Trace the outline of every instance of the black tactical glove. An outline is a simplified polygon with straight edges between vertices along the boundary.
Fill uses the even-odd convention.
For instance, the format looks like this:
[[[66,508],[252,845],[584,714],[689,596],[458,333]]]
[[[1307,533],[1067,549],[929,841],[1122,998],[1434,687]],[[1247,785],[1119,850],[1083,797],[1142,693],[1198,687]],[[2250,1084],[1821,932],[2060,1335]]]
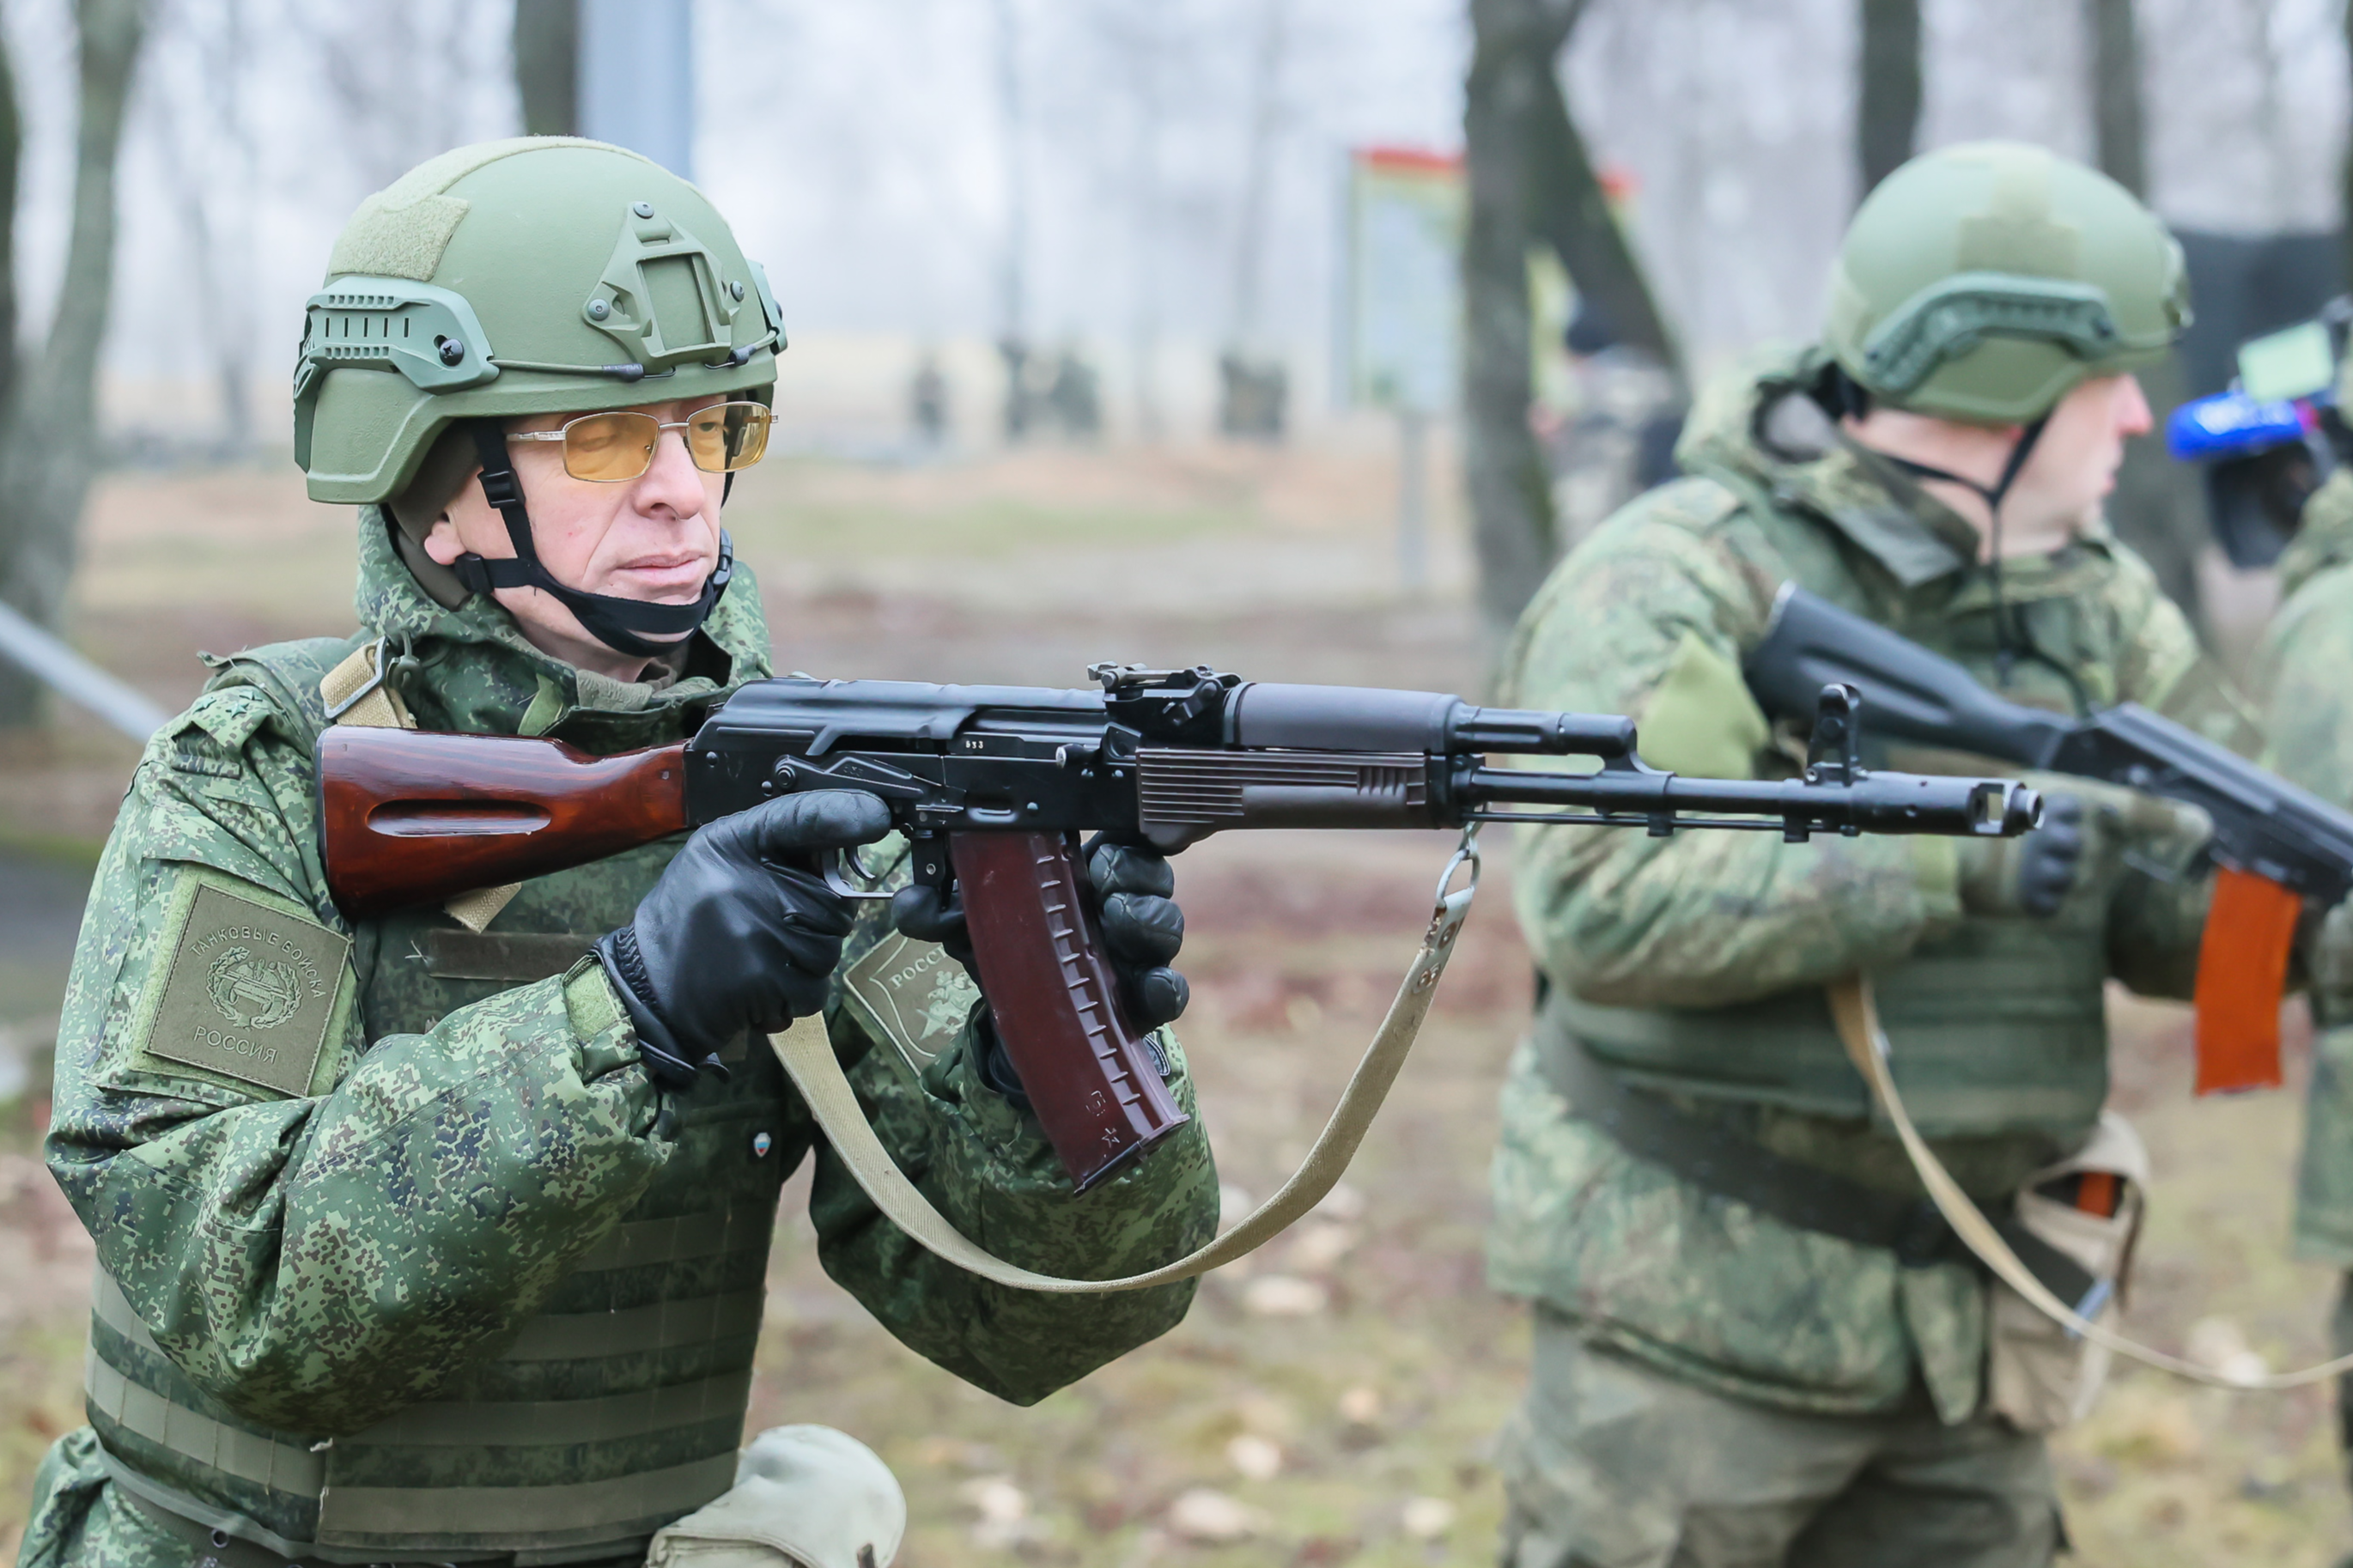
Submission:
[[[1189,1002],[1189,986],[1182,974],[1168,965],[1181,948],[1185,925],[1181,910],[1173,900],[1174,874],[1166,858],[1147,847],[1116,845],[1099,838],[1085,852],[1086,875],[1109,963],[1117,975],[1130,1022],[1148,1032],[1180,1016]],[[893,928],[914,939],[937,942],[978,979],[965,913],[959,900],[944,900],[936,889],[913,884],[895,894],[892,910]],[[980,1031],[985,1048],[979,1063],[984,1080],[1000,1092],[1026,1104],[1018,1079],[986,1012]]]
[[[2020,915],[2046,920],[2058,912],[2079,879],[2086,850],[2086,806],[2075,794],[2045,793],[2042,820],[2038,827],[2013,840],[1966,840],[1961,869],[1962,903],[1970,912],[1984,915]]]
[[[708,825],[697,831],[641,900],[631,921],[599,941],[595,952],[632,1019],[648,1071],[661,1086],[679,1089],[691,1083],[699,1067],[716,1067],[715,1052],[750,1029],[772,1033],[821,1008],[852,919],[849,905],[815,875],[785,863],[786,855],[871,843],[891,830],[883,803],[860,792],[829,790],[786,795]]]

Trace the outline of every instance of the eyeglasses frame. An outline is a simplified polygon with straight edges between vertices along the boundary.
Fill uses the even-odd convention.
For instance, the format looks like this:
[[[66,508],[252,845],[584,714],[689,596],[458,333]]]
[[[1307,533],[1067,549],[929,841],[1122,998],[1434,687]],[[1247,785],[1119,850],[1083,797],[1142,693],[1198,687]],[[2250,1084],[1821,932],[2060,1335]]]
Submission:
[[[620,414],[635,414],[633,410],[604,409],[575,416],[554,431],[506,433],[508,442],[529,441],[535,442],[565,441],[572,426],[588,420]],[[649,451],[644,467],[632,475],[612,479],[590,479],[572,473],[567,464],[565,469],[567,476],[577,482],[608,484],[632,483],[643,478],[652,466],[655,453]],[[759,409],[768,422],[773,423],[774,414],[763,405],[748,399],[731,398],[707,406],[702,412],[738,404]],[[753,466],[759,461],[758,457],[736,468],[708,469],[694,460],[693,447],[682,435],[681,442],[699,472],[733,473]],[[692,421],[664,422],[656,420],[657,432],[654,445],[658,447],[661,433],[672,429],[686,430],[691,428]],[[761,456],[765,458],[765,443]]]

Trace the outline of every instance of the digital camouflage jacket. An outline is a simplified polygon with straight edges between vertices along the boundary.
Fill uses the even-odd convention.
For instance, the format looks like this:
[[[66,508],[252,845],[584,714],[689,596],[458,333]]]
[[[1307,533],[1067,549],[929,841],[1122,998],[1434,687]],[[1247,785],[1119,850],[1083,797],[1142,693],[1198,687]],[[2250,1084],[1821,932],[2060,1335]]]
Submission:
[[[2281,775],[2339,806],[2353,807],[2353,473],[2340,471],[2306,503],[2297,533],[2279,563],[2283,600],[2254,658],[2252,680],[2263,707],[2270,764]],[[2340,909],[2315,956],[2311,997],[2316,1028],[2295,1220],[2295,1250],[2306,1258],[2353,1269],[2353,921]]]
[[[1524,829],[1515,878],[1516,909],[1552,996],[1507,1082],[1493,1181],[1491,1280],[1568,1315],[1588,1337],[1720,1392],[1809,1411],[1855,1414],[1892,1409],[1922,1380],[1947,1422],[1977,1408],[1984,1345],[1984,1289],[1975,1269],[1957,1263],[1900,1266],[1894,1254],[1804,1229],[1698,1188],[1573,1116],[1541,1060],[1561,1033],[1641,1082],[1645,1041],[1670,1041],[1681,1068],[1649,1080],[1779,1153],[1887,1192],[1916,1194],[1916,1179],[1829,1034],[1820,987],[1859,970],[1908,998],[1906,1021],[1888,1016],[1899,1081],[1937,1116],[1920,1119],[1963,1184],[1988,1199],[2002,1197],[2087,1132],[2106,1090],[2101,985],[2112,974],[2143,990],[2179,995],[2190,985],[2205,889],[2190,878],[2165,887],[2100,848],[2061,913],[2047,922],[1965,917],[1957,847],[1946,838],[1825,837],[1797,846],[1767,833],[1689,832],[1661,839],[1612,829]],[[1802,387],[1819,366],[1811,357],[1764,360],[1709,388],[1677,452],[1688,477],[1636,500],[1572,552],[1533,599],[1506,655],[1501,700],[1515,706],[1634,714],[1646,759],[1680,773],[1789,777],[1804,761],[1802,735],[1767,724],[1738,671],[1765,633],[1778,588],[1790,580],[1951,656],[1997,683],[1992,584],[1968,523],[1891,468],[1844,443]],[[2244,746],[2247,721],[2140,561],[2099,530],[2052,556],[2005,562],[2001,587],[2026,649],[2008,669],[2010,696],[2062,710],[2137,700]],[[1938,772],[2000,773],[1983,760],[1880,751],[1881,764]],[[1810,1081],[1774,1058],[1783,1040],[1806,1043]]]
[[[331,1561],[567,1559],[621,1550],[732,1483],[778,1187],[807,1155],[817,1160],[810,1209],[824,1268],[910,1348],[998,1397],[1026,1405],[1176,1323],[1193,1286],[1083,1300],[994,1287],[931,1257],[878,1215],[831,1153],[765,1047],[739,1042],[730,1079],[665,1095],[648,1082],[623,1013],[586,944],[628,916],[679,841],[533,881],[479,937],[436,910],[351,924],[332,905],[319,864],[311,742],[324,716],[315,682],[362,638],[217,658],[208,689],[147,747],[106,849],[83,923],[60,1028],[48,1165],[98,1244],[90,1420],[51,1452],[23,1551],[26,1564],[186,1563],[188,1549],[139,1498],[280,1552]],[[855,980],[926,965],[864,905],[827,1019],[871,1118],[902,1168],[965,1235],[1032,1269],[1105,1278],[1151,1268],[1208,1238],[1217,1213],[1216,1178],[1198,1121],[1125,1173],[1077,1199],[1033,1118],[983,1086],[966,1058],[965,992],[940,1016],[882,1018]],[[487,598],[443,610],[416,587],[372,508],[363,511],[359,622],[407,655],[397,686],[422,728],[556,736],[596,753],[679,740],[733,687],[770,668],[756,584],[744,566],[670,685],[621,685],[544,658]]]

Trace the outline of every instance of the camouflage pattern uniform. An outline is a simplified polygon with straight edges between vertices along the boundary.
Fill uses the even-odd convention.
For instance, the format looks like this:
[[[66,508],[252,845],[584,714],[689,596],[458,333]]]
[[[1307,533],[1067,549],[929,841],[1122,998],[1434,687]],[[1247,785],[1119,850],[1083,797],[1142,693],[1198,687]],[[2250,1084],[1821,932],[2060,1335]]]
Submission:
[[[2278,563],[2283,602],[2255,655],[2250,679],[2263,703],[2269,765],[2287,779],[2341,806],[2353,806],[2353,700],[2345,673],[2353,667],[2353,472],[2339,471],[2305,503],[2296,533]],[[2294,1249],[2299,1258],[2353,1271],[2353,965],[2347,963],[2348,911],[2339,909],[2315,953],[2310,997],[2316,1030],[2294,1225]],[[2332,1328],[2335,1355],[2353,1351],[2353,1272],[2349,1272]],[[2353,1387],[2339,1380],[2340,1433],[2348,1453],[2353,1453]]]
[[[448,610],[423,593],[394,552],[383,511],[361,510],[360,638],[284,645],[220,660],[205,695],[152,742],[137,770],[90,897],[61,1024],[48,1165],[98,1243],[90,1426],[59,1440],[43,1466],[21,1560],[29,1568],[332,1561],[636,1561],[645,1535],[732,1482],[779,1184],[809,1154],[818,1162],[810,1209],[825,1268],[911,1349],[1002,1399],[1027,1405],[1180,1321],[1192,1286],[1083,1300],[996,1288],[932,1258],[877,1215],[825,1143],[765,1048],[738,1041],[732,1079],[667,1095],[649,1085],[623,1010],[587,944],[628,918],[680,840],[533,881],[480,937],[436,910],[351,923],[332,907],[321,870],[311,759],[320,675],[379,633],[406,653],[396,684],[423,728],[557,737],[598,754],[681,740],[735,685],[771,673],[757,587],[743,566],[672,681],[626,685],[537,653],[486,596]],[[959,1037],[918,1070],[846,997],[840,977],[890,932],[867,905],[827,1013],[833,1038],[885,1143],[961,1231],[1028,1268],[1104,1278],[1153,1266],[1208,1238],[1216,1221],[1216,1181],[1199,1122],[1079,1201],[1032,1117],[984,1087]],[[504,1533],[500,1489],[541,1489],[540,1549],[520,1553]],[[342,1508],[341,1548],[324,1543],[322,1516]],[[631,1408],[694,1393],[657,1420]],[[1192,1105],[1180,1054],[1171,1051],[1179,1101]]]
[[[1523,840],[1514,897],[1549,994],[1504,1089],[1490,1280],[1537,1304],[1535,1388],[1504,1436],[1510,1568],[1805,1563],[2042,1563],[2058,1541],[2055,1498],[2042,1443],[1981,1411],[1987,1306],[1983,1277],[1963,1261],[1915,1260],[1788,1224],[1631,1154],[1572,1108],[1544,1064],[1546,1048],[1582,1048],[1687,1110],[1722,1118],[1772,1152],[1883,1191],[1916,1195],[1916,1178],[1829,1033],[1819,986],[1860,969],[1876,976],[1908,1101],[1957,1178],[1981,1198],[1998,1198],[2087,1134],[2106,1092],[2102,981],[2179,995],[2191,985],[2204,888],[2168,886],[2126,866],[2114,806],[2094,805],[2103,827],[2075,888],[2051,921],[1965,913],[1969,861],[1945,838],[1829,838],[1792,847],[1766,833],[1648,837],[1587,828],[1531,829]],[[2099,530],[2051,556],[2006,561],[2000,590],[2031,646],[2002,681],[1995,655],[1994,590],[1971,526],[1893,468],[1842,441],[1810,397],[1823,362],[1814,351],[1744,368],[1704,395],[1677,453],[1689,477],[1640,498],[1569,555],[1532,602],[1509,651],[1501,701],[1638,716],[1644,757],[1663,768],[1723,776],[1789,776],[1803,761],[1802,736],[1773,731],[1741,681],[1741,660],[1763,638],[1778,587],[1790,580],[1956,658],[2018,700],[2068,711],[2135,700],[2243,745],[2246,722],[2144,563]],[[1927,771],[1999,772],[1964,759],[1895,752],[1884,764]],[[1641,1058],[1646,1030],[1679,1041],[1683,1065]]]

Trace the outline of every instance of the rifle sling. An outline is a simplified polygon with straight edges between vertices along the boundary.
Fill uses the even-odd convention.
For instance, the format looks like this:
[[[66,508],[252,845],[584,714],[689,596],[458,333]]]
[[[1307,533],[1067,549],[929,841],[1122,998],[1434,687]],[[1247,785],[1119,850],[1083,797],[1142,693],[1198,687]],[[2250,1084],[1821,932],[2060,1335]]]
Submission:
[[[2227,1389],[2274,1392],[2308,1385],[2353,1371],[2353,1354],[2289,1372],[2235,1377],[2141,1344],[2083,1316],[2049,1289],[1951,1176],[1914,1125],[1894,1082],[1889,1064],[1890,1049],[1868,977],[1855,974],[1828,986],[1833,1018],[1845,1048],[1894,1127],[1907,1154],[1940,1213],[1968,1247],[1988,1269],[2043,1315],[2096,1345],[2189,1381]]]
[[[1567,1102],[1574,1116],[1599,1128],[1630,1154],[1668,1169],[1702,1190],[1734,1200],[1790,1226],[1894,1254],[1906,1268],[1976,1260],[1932,1199],[1884,1192],[1777,1153],[1748,1136],[1728,1119],[1683,1110],[1663,1096],[1631,1087],[1563,1031],[1542,1031],[1536,1058],[1540,1074]],[[2012,1221],[1989,1222],[2049,1290],[2066,1301],[2083,1300],[2096,1281],[2081,1265]]]
[[[883,1215],[928,1251],[995,1284],[1048,1293],[1098,1294],[1146,1289],[1187,1279],[1241,1258],[1281,1232],[1320,1203],[1342,1176],[1410,1051],[1475,893],[1479,861],[1472,834],[1468,833],[1440,881],[1434,916],[1395,998],[1322,1131],[1301,1165],[1280,1190],[1240,1223],[1185,1257],[1142,1274],[1110,1280],[1083,1280],[1040,1274],[1000,1259],[955,1230],[899,1168],[872,1129],[836,1058],[821,1017],[801,1018],[769,1041],[839,1158]],[[1458,866],[1471,869],[1467,885],[1448,890]]]

